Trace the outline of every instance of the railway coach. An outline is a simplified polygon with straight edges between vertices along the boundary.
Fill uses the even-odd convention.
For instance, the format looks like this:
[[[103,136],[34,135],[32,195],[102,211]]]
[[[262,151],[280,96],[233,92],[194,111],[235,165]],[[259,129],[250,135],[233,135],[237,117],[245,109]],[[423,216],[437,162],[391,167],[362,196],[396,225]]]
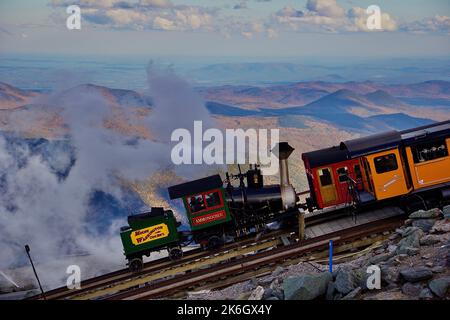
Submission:
[[[450,147],[450,120],[404,131],[391,131],[342,142],[337,146],[302,154],[310,190],[310,196],[305,203],[310,211],[334,206],[363,205],[386,200],[398,199],[407,206],[417,205],[425,207],[450,200],[450,157],[448,151]]]

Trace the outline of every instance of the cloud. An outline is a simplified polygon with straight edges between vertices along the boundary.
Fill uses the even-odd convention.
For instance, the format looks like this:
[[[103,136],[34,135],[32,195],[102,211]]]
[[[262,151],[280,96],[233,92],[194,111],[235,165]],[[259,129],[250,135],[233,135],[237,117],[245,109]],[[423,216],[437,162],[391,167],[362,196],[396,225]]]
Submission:
[[[157,16],[153,21],[153,28],[163,30],[174,30],[176,29],[173,21]]]
[[[347,13],[348,18],[352,23],[348,26],[349,31],[372,31],[367,28],[367,20],[369,16],[365,9],[359,7],[355,7],[351,9]],[[381,31],[396,31],[398,28],[397,22],[386,12],[381,12]]]
[[[366,8],[354,7],[347,11],[335,0],[308,0],[303,8],[298,8],[288,5],[264,17],[242,17],[218,7],[182,4],[168,0],[137,0],[133,1],[117,0],[53,0],[50,5],[58,7],[76,4],[81,6],[83,19],[92,25],[118,29],[176,31],[199,31],[214,32],[229,37],[236,35],[252,38],[260,33],[272,38],[283,31],[306,32],[343,33],[356,32],[374,32],[367,28],[367,20],[370,15],[366,13]],[[400,24],[394,17],[382,8],[381,13],[381,32],[440,33],[448,34],[450,30],[449,16],[437,16],[413,22]],[[237,11],[248,8],[249,0],[240,0],[233,6],[226,6]],[[259,3],[268,2],[272,0],[254,0]],[[258,24],[263,27],[255,29],[254,24]]]
[[[119,29],[150,30],[181,31],[204,30],[213,30],[214,15],[218,9],[198,6],[175,5],[168,0],[140,0],[136,2],[112,0],[104,0],[100,1],[86,0],[73,1],[65,0],[54,0],[50,3],[54,7],[59,7],[71,4],[78,4],[81,8],[82,19],[94,25],[101,25],[112,28]]]
[[[403,24],[400,29],[407,32],[418,33],[431,33],[431,32],[435,33],[450,34],[450,17],[437,15],[436,16],[427,18],[420,21],[416,21],[411,23]]]
[[[345,12],[343,8],[338,5],[335,0],[308,0],[307,4],[306,6],[309,11],[312,12],[316,13],[317,15],[329,17],[340,17],[344,16]]]
[[[341,32],[367,32],[372,31],[367,28],[367,21],[370,15],[362,8],[358,7],[354,7],[346,12],[343,8],[338,5],[335,0],[308,0],[305,10],[296,9],[288,5],[277,12],[272,18],[274,28],[277,25],[286,29],[301,32],[330,32],[334,33]],[[381,12],[381,23],[382,29],[379,31],[394,31],[398,29],[397,23],[387,12]]]

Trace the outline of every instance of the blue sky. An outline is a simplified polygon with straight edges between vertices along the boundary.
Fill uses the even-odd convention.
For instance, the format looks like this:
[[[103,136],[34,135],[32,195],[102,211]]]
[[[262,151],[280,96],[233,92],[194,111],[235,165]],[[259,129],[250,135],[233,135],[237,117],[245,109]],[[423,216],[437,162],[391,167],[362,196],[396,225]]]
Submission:
[[[132,0],[128,1],[108,0],[15,0],[1,0],[0,5],[0,53],[56,54],[71,55],[175,55],[198,56],[261,56],[277,58],[310,56],[381,57],[449,56],[450,52],[450,2],[446,0],[376,0],[300,0],[296,1],[282,0]],[[367,15],[364,10],[373,3],[381,8],[383,31],[369,31],[365,26]],[[82,29],[70,31],[65,28],[66,8],[68,4],[77,4],[81,7]]]

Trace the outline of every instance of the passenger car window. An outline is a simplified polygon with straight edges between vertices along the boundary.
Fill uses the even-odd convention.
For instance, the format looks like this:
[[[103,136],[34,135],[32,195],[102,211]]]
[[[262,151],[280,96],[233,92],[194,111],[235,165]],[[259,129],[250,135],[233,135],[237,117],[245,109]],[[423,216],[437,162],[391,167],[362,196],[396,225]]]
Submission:
[[[355,176],[357,180],[361,180],[362,178],[362,174],[361,170],[360,165],[355,165],[354,168]]]
[[[398,166],[395,154],[391,153],[392,154],[389,154],[377,157],[374,158],[374,162],[376,171],[379,174],[391,171],[398,169]]]
[[[411,147],[412,152],[414,161],[414,163],[419,163],[428,161],[448,156],[448,151],[445,139],[440,139],[435,141],[419,144]]]
[[[347,167],[337,168],[338,179],[340,183],[343,183],[348,181],[348,169]]]
[[[318,172],[321,186],[325,186],[330,185],[332,184],[332,180],[331,173],[328,167],[323,169],[319,169]]]

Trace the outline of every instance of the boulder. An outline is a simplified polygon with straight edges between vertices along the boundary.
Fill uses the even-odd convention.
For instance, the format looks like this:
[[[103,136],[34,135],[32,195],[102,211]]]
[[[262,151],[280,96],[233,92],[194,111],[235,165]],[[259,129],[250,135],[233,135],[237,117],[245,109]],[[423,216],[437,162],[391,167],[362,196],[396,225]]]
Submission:
[[[422,289],[422,286],[408,282],[402,286],[402,290],[403,294],[413,297],[415,297],[419,296]]]
[[[399,254],[407,254],[408,251],[407,248],[419,248],[420,246],[420,240],[424,234],[422,230],[418,228],[414,227],[409,227],[411,228],[407,228],[404,234],[404,238],[398,242],[397,246],[398,246],[396,253]]]
[[[427,235],[423,237],[419,240],[420,245],[428,246],[436,244],[440,242],[440,237],[436,235]]]
[[[405,281],[414,283],[417,282],[430,279],[433,275],[432,271],[429,269],[425,267],[419,266],[421,267],[416,267],[404,269],[400,271],[400,275]]]
[[[396,252],[396,251],[398,247],[395,245],[390,244],[389,246],[388,244],[387,250],[389,253],[393,253]]]
[[[393,256],[395,254],[392,252],[388,252],[390,253],[383,253],[376,255],[369,259],[369,264],[379,264],[379,263],[387,260]]]
[[[414,220],[412,224],[413,227],[416,227],[427,233],[428,232],[431,230],[434,225],[436,221],[435,219],[420,219],[418,220]]]
[[[430,233],[446,233],[450,232],[450,220],[449,222],[446,218],[445,220],[440,220],[436,221],[434,225],[430,231]]]
[[[266,288],[264,291],[264,293],[262,297],[262,300],[266,300],[271,297],[275,295],[273,295],[273,290],[270,288]]]
[[[423,231],[416,227],[414,227],[410,226],[412,227],[408,227],[404,230],[403,237],[403,238],[407,237],[414,233],[419,232],[419,238],[423,236],[424,235]]]
[[[444,206],[442,212],[443,210],[443,214],[445,218],[449,219],[450,217],[450,205],[446,205],[448,206]]]
[[[262,286],[258,286],[259,287],[255,287],[257,288],[253,290],[248,299],[249,300],[262,300],[263,297],[265,292],[264,288]]]
[[[439,208],[432,208],[434,209],[426,210],[420,210],[416,211],[409,215],[409,218],[412,219],[425,219],[436,218],[440,216],[442,212]]]
[[[342,298],[342,300],[353,300],[357,299],[361,296],[362,292],[362,288],[360,287],[358,287],[352,291]]]
[[[433,295],[430,289],[429,288],[425,288],[423,289],[422,289],[419,295],[419,299],[432,299],[433,297]]]
[[[321,296],[325,294],[327,289],[328,284],[332,279],[332,275],[328,272],[324,272],[319,274],[304,274],[299,276],[287,278],[283,283],[284,293],[285,300],[311,300]]]
[[[335,283],[336,290],[344,295],[346,295],[358,287],[360,284],[362,276],[363,276],[360,271],[355,270],[347,268],[340,268],[336,276]]]
[[[445,277],[436,279],[430,281],[428,285],[430,289],[434,294],[440,298],[441,298],[445,297],[450,285],[450,277]]]
[[[446,271],[446,268],[442,266],[436,266],[434,267],[430,270],[434,273],[442,273]]]
[[[387,284],[395,284],[399,282],[400,280],[400,275],[397,269],[393,267],[389,267],[384,268],[381,268],[381,281]]]
[[[277,266],[275,270],[272,272],[272,276],[275,277],[277,277],[282,274],[285,270],[282,266]]]
[[[334,282],[330,281],[328,284],[325,298],[327,299],[325,300],[332,300],[334,299],[334,295],[336,291],[336,288]]]

